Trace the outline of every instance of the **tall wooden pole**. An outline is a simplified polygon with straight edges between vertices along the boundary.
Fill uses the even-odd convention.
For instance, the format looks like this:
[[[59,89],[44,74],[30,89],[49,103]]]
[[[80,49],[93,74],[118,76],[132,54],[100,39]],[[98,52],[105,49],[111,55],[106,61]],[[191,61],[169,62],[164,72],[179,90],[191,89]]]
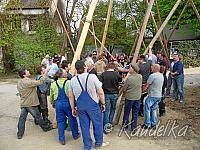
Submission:
[[[162,23],[162,19],[161,18],[159,9],[158,0],[156,0],[156,11],[160,25],[161,27]],[[164,37],[162,33],[161,34],[161,38],[163,39],[164,43],[165,49],[168,49],[167,42],[166,38]]]
[[[78,44],[74,55],[74,59],[73,57],[70,73],[73,75],[75,75],[75,65],[76,61],[80,59],[80,57],[85,41],[89,28],[90,24],[92,20],[93,14],[95,10],[96,6],[98,2],[98,0],[92,0],[90,6],[87,16],[86,15],[86,20],[84,25],[83,28]]]
[[[145,51],[144,53],[145,55],[148,51],[149,46],[150,47],[154,47],[153,46],[158,37],[161,33],[164,28],[170,19],[177,8],[181,2],[183,0],[177,0],[176,4],[174,6],[170,12],[165,20],[156,34],[150,43],[148,47]]]
[[[94,36],[94,39],[95,46],[96,52],[98,50],[96,38]],[[94,24],[92,20],[92,30],[94,35],[95,35],[95,33]]]
[[[56,10],[58,14],[60,20],[63,27],[68,39],[73,52],[75,53],[75,51],[72,43],[67,30],[63,21],[60,13],[54,1],[53,0],[54,5],[56,8]]]
[[[155,20],[154,15],[153,17],[152,10],[150,13],[151,19],[155,28],[157,34],[158,31],[158,27]],[[165,48],[161,35],[158,36],[160,37],[158,37],[161,45],[163,48],[166,56],[168,57],[167,49]],[[146,0],[147,5],[148,4],[148,0]],[[146,49],[146,48],[145,47],[145,49]]]
[[[109,0],[109,4],[108,9],[106,22],[103,34],[102,41],[101,43],[104,45],[105,45],[107,33],[109,24],[112,11],[113,1],[114,0]],[[103,46],[101,46],[100,53],[101,54],[102,54],[104,50]]]
[[[200,16],[196,7],[193,0],[190,0],[191,6],[192,4],[193,10],[194,10],[196,15],[200,22]]]
[[[148,6],[148,8],[145,15],[143,22],[143,24],[141,28],[140,34],[138,40],[135,50],[134,56],[132,62],[136,62],[138,56],[141,46],[143,40],[144,34],[147,24],[148,20],[149,20],[150,12],[151,12],[154,1],[155,0],[150,0],[150,2]]]
[[[188,0],[180,14],[174,26],[173,27],[173,28],[168,38],[167,39],[167,43],[169,41],[177,26],[184,13],[188,6],[189,2],[189,0]]]

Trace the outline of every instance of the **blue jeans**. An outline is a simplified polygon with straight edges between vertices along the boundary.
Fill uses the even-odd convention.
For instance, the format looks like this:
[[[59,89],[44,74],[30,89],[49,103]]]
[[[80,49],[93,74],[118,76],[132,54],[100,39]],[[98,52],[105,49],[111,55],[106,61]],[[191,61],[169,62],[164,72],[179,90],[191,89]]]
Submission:
[[[116,108],[116,107],[118,96],[117,94],[105,94],[106,107],[106,111],[104,113],[103,122],[103,126],[104,126],[109,123],[112,124]]]
[[[49,125],[43,120],[39,111],[38,106],[33,106],[31,107],[23,107],[21,108],[21,112],[18,123],[18,130],[17,135],[19,136],[23,136],[25,129],[25,124],[28,113],[30,113],[39,125],[44,131],[48,129],[49,127]]]
[[[78,124],[76,118],[72,116],[72,111],[70,105],[68,101],[62,101],[58,100],[58,102],[57,100],[55,104],[56,112],[56,118],[58,127],[58,131],[59,139],[60,142],[65,141],[65,128],[64,130],[66,122],[68,116],[70,128],[72,133],[73,138],[75,138],[79,136]]]
[[[127,100],[126,98],[125,103],[124,110],[123,123],[122,123],[125,128],[128,128],[127,124],[129,123],[129,116],[132,109],[132,113],[131,128],[132,130],[137,127],[138,113],[140,109],[140,100]]]
[[[160,102],[161,98],[153,97],[148,96],[145,102],[145,111],[144,109],[145,113],[145,124],[148,128],[149,127],[151,126],[149,125],[156,126],[157,122],[157,111],[158,103]]]
[[[178,77],[173,78],[173,97],[174,99],[178,99],[178,96],[180,96],[180,100],[184,100],[184,88],[183,90],[184,82],[184,75],[182,74],[180,75],[176,76]]]

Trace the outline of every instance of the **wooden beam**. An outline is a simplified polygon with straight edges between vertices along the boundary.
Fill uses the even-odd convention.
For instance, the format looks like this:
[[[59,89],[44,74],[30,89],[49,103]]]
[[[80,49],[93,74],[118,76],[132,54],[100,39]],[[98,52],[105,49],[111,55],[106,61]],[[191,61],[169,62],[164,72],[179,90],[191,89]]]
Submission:
[[[145,55],[148,51],[149,46],[150,47],[154,47],[153,46],[158,37],[161,33],[164,28],[170,19],[177,8],[182,1],[183,0],[177,0],[177,1],[173,8],[172,9],[163,23],[154,37],[150,43],[148,47],[145,51],[144,53]]]
[[[76,61],[80,59],[80,55],[81,55],[84,44],[86,39],[90,24],[92,20],[93,15],[97,4],[98,2],[98,0],[92,0],[90,6],[88,13],[86,17],[86,19],[81,35],[76,49],[72,62],[70,73],[73,75],[75,75],[75,65]]]
[[[103,44],[101,45],[105,45],[107,33],[109,24],[112,11],[113,1],[114,0],[109,0],[109,4],[108,9],[106,22],[103,34],[102,41],[101,43]],[[101,46],[100,53],[101,54],[102,54],[104,49],[103,46]]]
[[[97,42],[95,37],[94,38],[95,48],[98,53],[98,51]],[[95,33],[94,24],[92,20],[92,26],[93,34],[95,35]]]
[[[155,0],[150,0],[150,2],[147,9],[143,22],[140,32],[140,33],[137,44],[135,50],[134,56],[132,62],[136,62],[138,56],[141,46],[143,40],[144,34],[147,24],[148,20],[149,20],[150,12],[151,12],[154,1]]]
[[[54,5],[56,8],[56,12],[57,12],[62,25],[66,34],[68,39],[73,52],[75,53],[75,51],[72,43],[67,30],[63,21],[60,13],[54,1],[55,0],[52,1]]]
[[[167,43],[169,41],[175,30],[179,22],[187,8],[189,3],[189,0],[188,0],[180,14],[174,26],[173,27],[173,28],[168,38],[167,39]]]
[[[157,34],[158,31],[158,27],[155,20],[154,15],[153,17],[152,10],[150,13],[151,19],[153,23],[154,27],[156,31]],[[165,55],[168,57],[167,49],[165,48],[161,35],[158,36],[161,46],[163,47]],[[148,0],[146,0],[147,5],[148,4]],[[146,48],[145,47],[145,49],[146,49]]]
[[[89,31],[100,44],[102,47],[103,45],[104,50],[106,50],[106,52],[112,57],[110,58],[114,58],[112,55],[107,49],[96,36],[89,28]],[[81,20],[81,21],[83,24],[85,23]]]
[[[193,0],[190,0],[191,6],[192,4],[193,10],[194,10],[196,15],[200,22],[200,16],[196,7]]]

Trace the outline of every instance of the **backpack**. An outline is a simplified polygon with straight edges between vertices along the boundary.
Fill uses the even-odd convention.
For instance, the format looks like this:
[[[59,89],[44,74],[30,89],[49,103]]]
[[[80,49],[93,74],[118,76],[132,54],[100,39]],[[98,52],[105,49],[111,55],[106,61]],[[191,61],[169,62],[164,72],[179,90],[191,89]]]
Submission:
[[[37,86],[37,92],[41,94],[45,94],[49,95],[50,93],[50,84],[47,82],[46,82],[41,85]],[[42,76],[41,75],[37,77],[36,76],[36,80],[40,80]]]

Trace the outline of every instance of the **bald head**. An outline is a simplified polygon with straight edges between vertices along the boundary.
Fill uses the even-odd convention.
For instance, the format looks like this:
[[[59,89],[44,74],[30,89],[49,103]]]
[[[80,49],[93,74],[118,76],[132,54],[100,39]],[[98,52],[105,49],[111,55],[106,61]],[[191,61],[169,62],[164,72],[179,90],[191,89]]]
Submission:
[[[160,65],[158,64],[154,64],[154,66],[153,64],[151,68],[153,73],[158,72],[160,72]]]

